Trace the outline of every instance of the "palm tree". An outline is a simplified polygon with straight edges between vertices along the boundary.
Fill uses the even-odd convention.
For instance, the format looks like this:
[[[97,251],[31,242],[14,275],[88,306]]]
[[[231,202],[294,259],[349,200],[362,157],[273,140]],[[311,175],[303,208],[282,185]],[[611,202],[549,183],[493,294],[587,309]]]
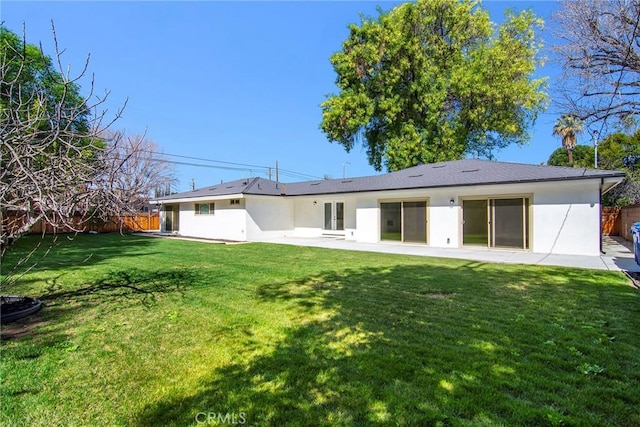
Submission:
[[[569,164],[573,166],[573,150],[577,143],[577,134],[583,133],[583,126],[584,124],[580,118],[571,114],[564,114],[555,123],[552,134],[561,136],[562,141],[562,145],[567,151]]]

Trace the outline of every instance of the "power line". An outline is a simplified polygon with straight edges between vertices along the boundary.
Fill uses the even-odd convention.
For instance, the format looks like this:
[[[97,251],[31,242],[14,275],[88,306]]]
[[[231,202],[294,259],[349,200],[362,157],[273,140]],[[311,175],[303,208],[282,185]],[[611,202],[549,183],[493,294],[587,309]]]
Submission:
[[[222,161],[211,159],[167,153],[160,153],[149,150],[141,150],[154,155],[154,160],[165,163],[186,166],[201,167],[234,171],[248,171],[253,173],[253,169],[260,169],[264,175],[268,176],[270,170],[274,170],[274,167],[234,162]],[[280,174],[291,177],[301,179],[321,179],[316,176],[298,172],[285,169],[279,169]],[[229,166],[214,165],[188,162],[183,162],[174,160],[164,159],[157,156],[167,156],[205,162],[216,163]]]

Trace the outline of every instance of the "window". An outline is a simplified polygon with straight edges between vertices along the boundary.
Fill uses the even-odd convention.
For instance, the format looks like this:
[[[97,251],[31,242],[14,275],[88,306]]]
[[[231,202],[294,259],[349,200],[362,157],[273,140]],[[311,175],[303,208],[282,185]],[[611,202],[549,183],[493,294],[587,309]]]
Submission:
[[[230,202],[231,205],[239,205],[240,203],[240,199],[231,199]]]
[[[214,208],[215,204],[213,203],[208,203],[200,204],[196,203],[195,206],[195,214],[198,215],[213,215],[214,213]]]

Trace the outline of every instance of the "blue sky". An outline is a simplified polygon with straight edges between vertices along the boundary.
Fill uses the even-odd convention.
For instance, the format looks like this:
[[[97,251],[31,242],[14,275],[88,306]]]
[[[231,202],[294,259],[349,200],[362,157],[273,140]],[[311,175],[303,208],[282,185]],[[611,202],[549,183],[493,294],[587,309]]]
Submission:
[[[178,191],[190,190],[192,178],[197,187],[252,176],[267,176],[265,167],[279,165],[281,181],[290,182],[328,175],[332,177],[372,175],[379,173],[367,164],[365,152],[358,146],[348,153],[339,145],[330,143],[319,129],[321,118],[320,104],[328,93],[335,92],[335,74],[329,61],[331,54],[339,50],[348,33],[347,24],[359,22],[360,13],[377,17],[376,6],[389,9],[399,2],[334,1],[330,2],[78,2],[24,2],[2,1],[0,13],[6,27],[21,35],[24,22],[28,43],[42,43],[47,54],[53,54],[51,19],[55,24],[59,45],[65,49],[62,62],[78,73],[90,53],[89,71],[94,74],[98,92],[111,91],[106,105],[113,113],[128,99],[124,115],[113,127],[132,134],[146,132],[166,153],[225,162],[255,165],[250,167],[169,157],[176,161],[219,166],[214,168],[177,165]],[[553,150],[560,146],[559,140],[550,134],[558,115],[551,106],[530,131],[532,139],[526,147],[513,146],[497,153],[497,160],[539,164],[546,161]],[[559,5],[549,1],[484,1],[483,6],[495,21],[500,21],[506,8],[517,10],[530,8],[547,23],[540,37],[550,40],[551,14]],[[538,76],[549,76],[555,81],[557,67],[549,63],[538,71]],[[80,83],[86,91],[91,81],[87,78]]]

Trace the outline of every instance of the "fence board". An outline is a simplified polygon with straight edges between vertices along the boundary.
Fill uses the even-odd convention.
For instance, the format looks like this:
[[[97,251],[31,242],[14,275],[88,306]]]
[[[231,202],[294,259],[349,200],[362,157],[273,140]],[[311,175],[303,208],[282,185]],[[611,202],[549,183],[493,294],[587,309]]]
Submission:
[[[602,214],[602,234],[609,236],[619,236],[621,229],[621,216],[620,211],[622,210],[618,207],[603,207]]]
[[[124,216],[120,218],[115,218],[104,223],[95,224],[89,223],[83,224],[83,218],[78,215],[73,217],[73,223],[76,228],[86,231],[94,231],[102,233],[113,232],[158,231],[160,227],[159,215],[156,211],[133,216]],[[72,228],[65,226],[46,223],[39,221],[31,229],[29,234],[47,234],[73,232]],[[23,225],[27,219],[25,214],[8,213],[3,218],[3,228],[14,230]]]

